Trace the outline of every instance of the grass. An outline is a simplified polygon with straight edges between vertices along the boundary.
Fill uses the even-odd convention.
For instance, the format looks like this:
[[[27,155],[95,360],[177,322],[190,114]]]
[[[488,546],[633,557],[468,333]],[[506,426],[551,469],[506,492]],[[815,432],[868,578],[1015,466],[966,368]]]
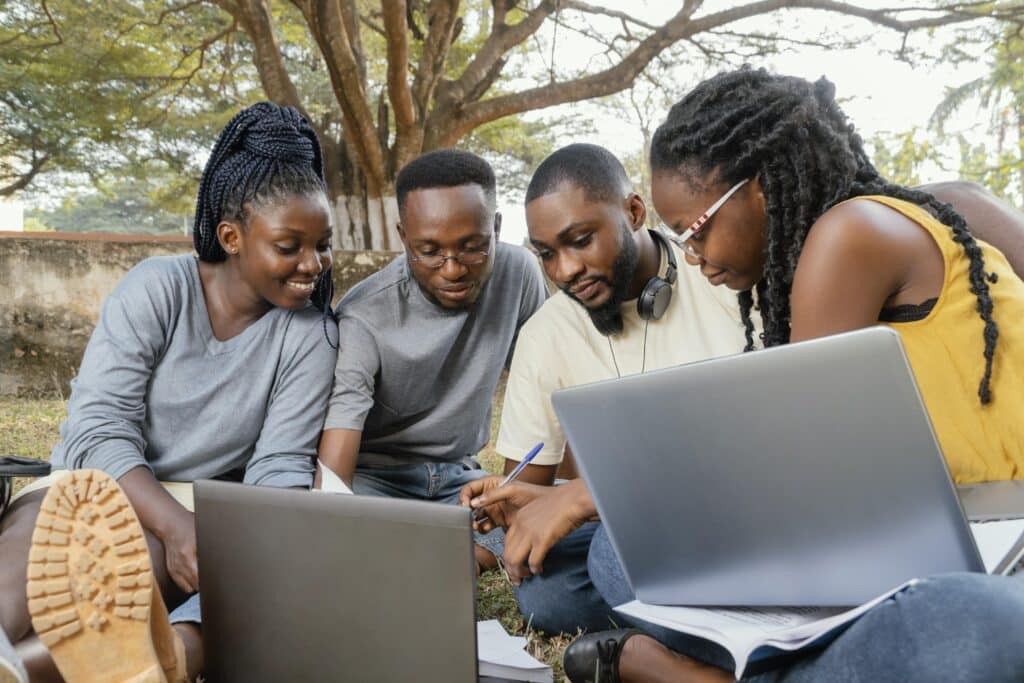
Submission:
[[[32,400],[0,398],[0,455],[12,454],[48,459],[50,452],[59,439],[58,428],[66,414],[65,401],[61,399],[44,399]],[[498,619],[509,633],[527,636],[529,653],[554,667],[556,681],[564,680],[561,668],[561,654],[574,636],[563,634],[553,637],[547,637],[529,628],[518,611],[511,588],[500,571],[488,571],[478,581],[477,604],[477,619]],[[504,393],[502,384],[498,390],[494,408],[491,440],[488,446],[480,455],[480,459],[486,469],[495,473],[501,468],[501,459],[493,451],[500,414],[500,398]],[[27,480],[15,480],[15,492],[25,484]]]

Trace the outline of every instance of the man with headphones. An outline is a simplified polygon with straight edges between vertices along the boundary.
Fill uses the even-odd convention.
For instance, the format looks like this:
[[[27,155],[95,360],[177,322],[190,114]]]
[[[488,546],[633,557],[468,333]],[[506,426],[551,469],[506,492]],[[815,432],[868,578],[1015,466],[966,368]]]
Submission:
[[[505,471],[509,473],[537,442],[545,444],[518,480],[550,487],[569,448],[551,404],[550,395],[557,389],[734,353],[744,345],[744,330],[734,292],[711,286],[696,268],[678,268],[684,253],[646,225],[646,206],[634,190],[620,162],[607,150],[596,145],[574,144],[552,153],[534,172],[525,199],[529,237],[546,274],[558,289],[520,329],[509,374],[496,449],[505,459]],[[589,582],[585,558],[595,523],[575,529],[557,527],[560,517],[552,516],[542,531],[550,537],[553,548],[542,558],[544,571],[525,580],[515,590],[520,609],[533,627],[551,633],[607,628],[612,614]],[[523,530],[512,520],[507,537],[515,545]],[[469,493],[475,496],[495,483],[484,480]],[[518,568],[509,567],[510,575],[519,576]]]

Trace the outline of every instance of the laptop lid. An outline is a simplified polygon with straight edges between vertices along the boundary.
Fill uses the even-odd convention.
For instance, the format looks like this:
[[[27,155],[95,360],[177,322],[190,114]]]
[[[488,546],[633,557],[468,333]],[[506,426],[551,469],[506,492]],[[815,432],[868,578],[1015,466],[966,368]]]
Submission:
[[[984,571],[896,332],[881,327],[557,391],[552,402],[637,598],[648,603],[675,605],[855,605],[913,578],[948,571]]]
[[[351,681],[476,680],[475,578],[470,515],[468,509],[433,503],[277,489],[201,480],[195,488],[206,679],[212,682]]]

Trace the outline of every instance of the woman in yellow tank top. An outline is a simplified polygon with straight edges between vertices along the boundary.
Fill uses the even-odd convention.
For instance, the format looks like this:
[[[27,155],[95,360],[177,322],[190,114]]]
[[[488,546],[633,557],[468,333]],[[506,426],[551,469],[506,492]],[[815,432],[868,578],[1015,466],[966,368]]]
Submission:
[[[772,346],[885,323],[899,331],[950,469],[959,483],[1024,477],[1024,285],[999,250],[974,237],[974,228],[1005,249],[1013,244],[999,237],[1013,233],[989,229],[927,193],[886,182],[872,165],[850,123],[834,101],[834,86],[823,78],[815,83],[746,68],[705,80],[674,106],[652,140],[652,203],[688,257],[712,283],[736,290],[747,329],[747,350],[755,348],[750,313],[756,301],[763,321],[762,344]],[[1024,584],[1019,579],[962,572],[923,579],[919,589],[904,592],[865,613],[855,625],[824,646],[800,653],[753,680],[916,680],[1024,681]],[[660,631],[659,642],[634,630],[585,634],[566,650],[563,666],[571,681],[732,681],[732,674],[701,662],[714,661],[715,653],[701,643]],[[605,533],[595,533],[588,555],[588,576],[609,605],[626,601],[631,592]],[[1017,226],[1017,240],[1024,240],[1024,227]]]
[[[823,78],[816,83],[743,68],[708,80],[675,105],[654,139],[652,201],[661,218],[678,235],[691,266],[697,266],[710,281],[737,290],[748,331],[747,350],[755,347],[749,313],[756,296],[764,323],[763,345],[772,346],[884,323],[899,331],[952,475],[958,483],[1024,478],[1024,285],[998,249],[976,238],[962,215],[930,194],[886,182],[870,163],[859,138],[834,100],[834,86]]]

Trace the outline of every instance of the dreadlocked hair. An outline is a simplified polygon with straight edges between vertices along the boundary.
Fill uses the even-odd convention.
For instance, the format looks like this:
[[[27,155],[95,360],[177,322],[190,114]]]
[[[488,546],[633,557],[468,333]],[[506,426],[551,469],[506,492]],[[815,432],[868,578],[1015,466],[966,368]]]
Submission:
[[[290,198],[326,193],[321,146],[315,132],[305,118],[294,108],[261,101],[237,113],[221,132],[203,171],[198,192],[193,232],[194,247],[201,261],[222,262],[228,257],[219,241],[216,229],[221,220],[236,221],[244,226],[252,215],[262,209],[282,203]],[[312,304],[323,313],[325,333],[330,344],[334,345],[326,331],[328,318],[337,321],[331,306],[333,295],[332,271],[329,267],[320,274],[311,296]]]
[[[765,347],[788,343],[790,336],[790,295],[793,278],[805,238],[814,222],[831,207],[850,198],[867,195],[884,195],[926,207],[951,230],[951,239],[962,247],[969,260],[969,278],[983,327],[985,370],[977,391],[982,404],[992,401],[990,382],[998,332],[988,285],[996,281],[995,274],[986,272],[981,250],[960,214],[931,195],[885,181],[864,152],[862,141],[834,99],[835,86],[824,77],[813,83],[797,78],[769,74],[766,70],[745,67],[705,80],[672,107],[665,122],[657,130],[652,141],[651,164],[654,171],[667,170],[697,182],[715,170],[717,180],[727,185],[758,176],[764,194],[768,219],[765,273],[755,289],[764,327],[762,338]],[[754,302],[753,291],[744,291],[738,295],[748,351],[754,349],[753,326],[750,315]]]

